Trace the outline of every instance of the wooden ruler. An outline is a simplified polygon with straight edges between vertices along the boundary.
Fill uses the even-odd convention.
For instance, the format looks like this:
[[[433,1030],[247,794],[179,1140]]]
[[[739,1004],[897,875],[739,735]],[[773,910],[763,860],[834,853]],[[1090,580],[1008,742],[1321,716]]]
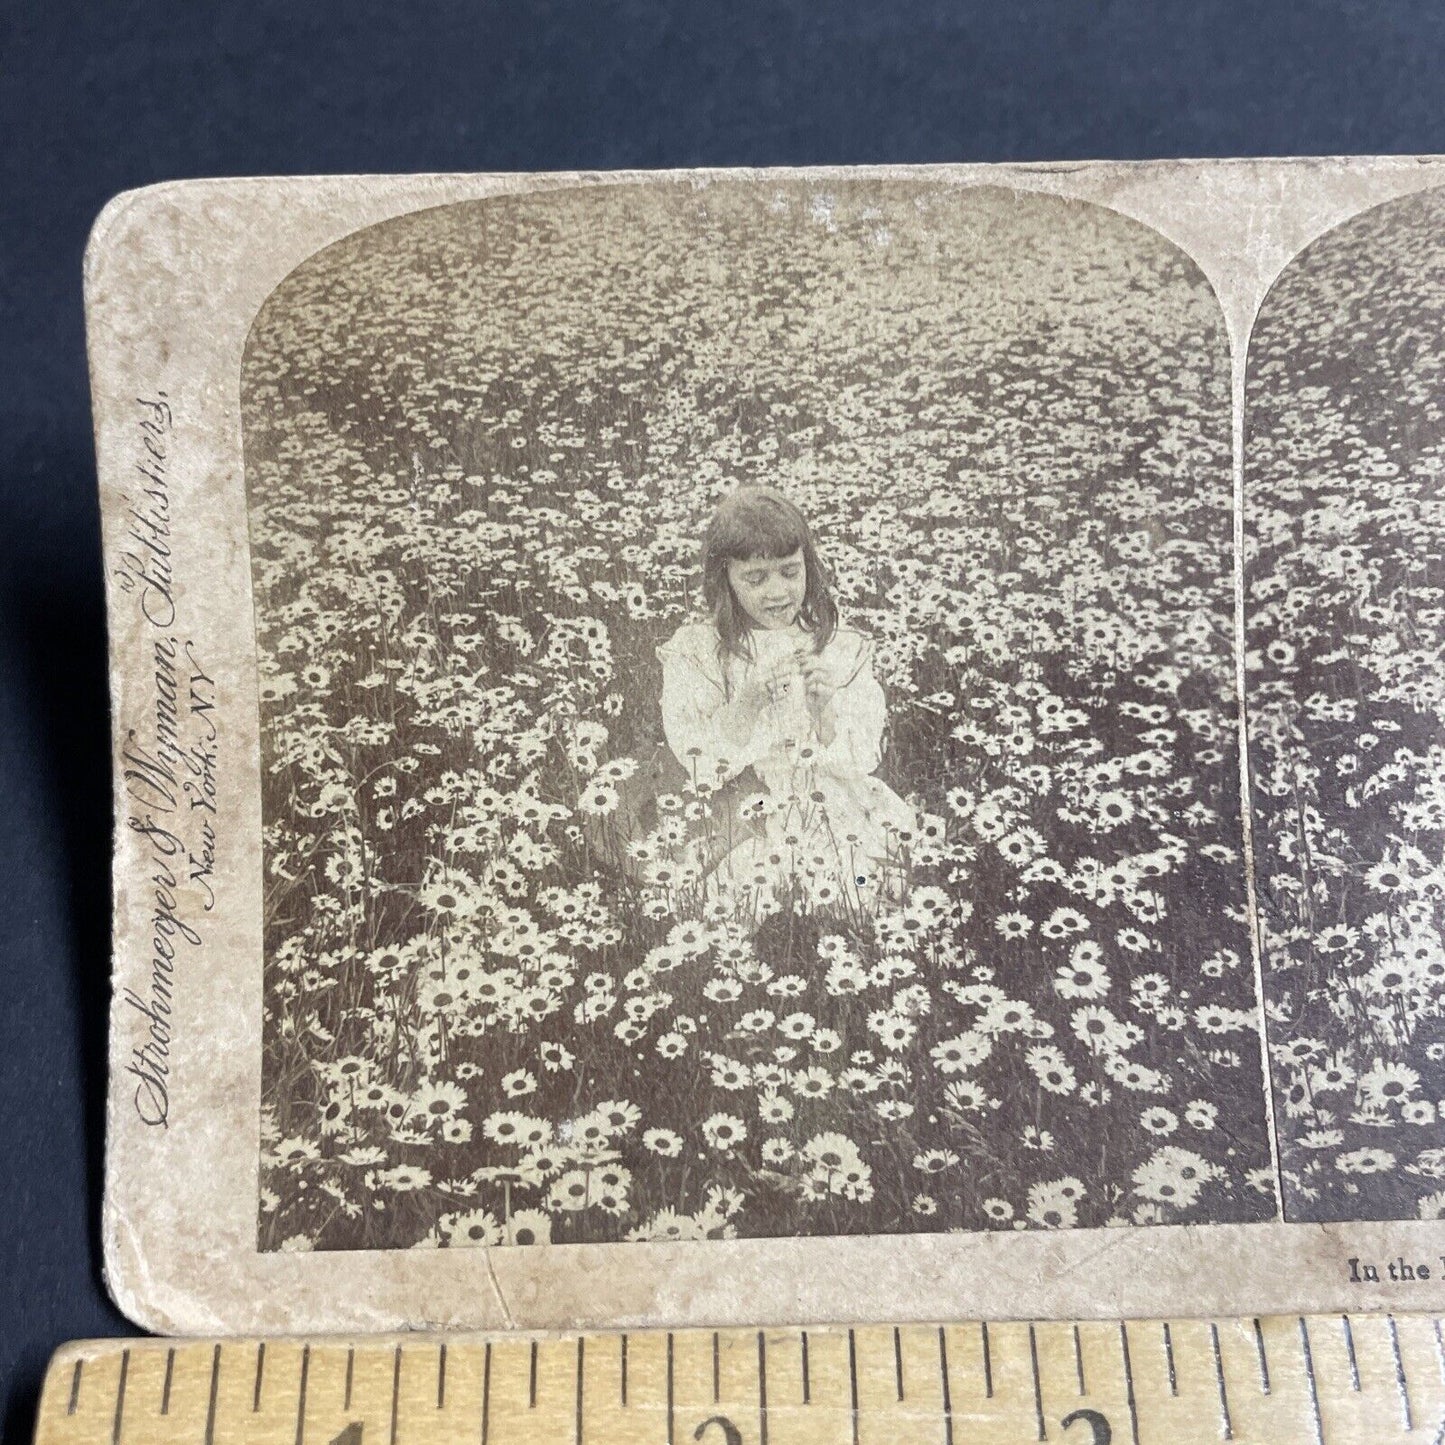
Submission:
[[[1381,1445],[1394,1440],[1439,1445],[1445,1438],[1445,1342],[1438,1317],[1370,1315],[1245,1318],[1218,1321],[990,1323],[526,1336],[96,1341],[62,1347],[50,1365],[39,1412],[36,1445],[229,1445],[233,1441],[266,1445],[643,1445],[1025,1445],[1181,1445],[1232,1440],[1240,1445]]]

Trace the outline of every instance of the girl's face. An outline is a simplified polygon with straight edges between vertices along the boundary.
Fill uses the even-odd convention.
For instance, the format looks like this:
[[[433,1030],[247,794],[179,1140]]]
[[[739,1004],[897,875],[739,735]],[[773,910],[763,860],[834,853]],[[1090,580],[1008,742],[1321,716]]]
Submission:
[[[769,630],[781,630],[792,626],[803,604],[807,583],[805,562],[801,546],[788,556],[780,558],[758,558],[726,561],[727,578],[737,601],[756,627]]]

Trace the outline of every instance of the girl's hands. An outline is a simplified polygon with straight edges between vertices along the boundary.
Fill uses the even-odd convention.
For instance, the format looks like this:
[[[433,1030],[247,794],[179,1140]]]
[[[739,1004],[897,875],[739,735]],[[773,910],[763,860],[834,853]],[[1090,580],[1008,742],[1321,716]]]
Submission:
[[[735,730],[739,740],[749,734],[761,713],[767,708],[783,701],[796,690],[800,690],[818,740],[826,747],[832,740],[834,728],[828,709],[839,688],[826,666],[812,650],[803,649],[787,653],[757,670],[739,692],[735,704]]]
[[[722,716],[723,734],[733,746],[741,748],[746,746],[763,711],[785,696],[789,688],[802,686],[797,655],[790,653],[759,669],[748,678]]]
[[[800,659],[800,669],[807,696],[808,707],[815,717],[820,717],[839,689],[837,682],[833,679],[827,667],[816,654],[808,653]]]
[[[755,719],[762,710],[773,703],[781,701],[793,687],[802,685],[799,654],[790,652],[753,673],[739,696],[739,701],[750,717]]]

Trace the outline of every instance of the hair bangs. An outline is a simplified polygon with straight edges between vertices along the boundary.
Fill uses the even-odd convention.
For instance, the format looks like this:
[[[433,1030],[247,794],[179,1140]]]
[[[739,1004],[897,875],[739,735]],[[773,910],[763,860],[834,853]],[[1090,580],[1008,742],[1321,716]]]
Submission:
[[[713,546],[716,556],[729,560],[740,561],[758,558],[776,559],[789,556],[805,546],[808,539],[806,525],[798,512],[780,498],[763,492],[738,491],[724,500],[715,516]]]

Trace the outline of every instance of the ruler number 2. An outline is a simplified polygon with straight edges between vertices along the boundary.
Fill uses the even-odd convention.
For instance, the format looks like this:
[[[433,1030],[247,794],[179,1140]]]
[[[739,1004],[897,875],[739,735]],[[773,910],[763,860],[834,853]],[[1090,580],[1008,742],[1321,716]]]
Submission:
[[[1067,1431],[1075,1424],[1086,1424],[1090,1427],[1092,1439],[1083,1445],[1112,1445],[1112,1428],[1106,1417],[1098,1411],[1086,1408],[1073,1411],[1061,1421],[1062,1428]]]
[[[723,1445],[743,1445],[742,1433],[728,1417],[717,1415],[704,1420],[696,1429],[693,1437],[695,1441],[702,1442],[710,1427],[717,1426],[722,1433]]]

